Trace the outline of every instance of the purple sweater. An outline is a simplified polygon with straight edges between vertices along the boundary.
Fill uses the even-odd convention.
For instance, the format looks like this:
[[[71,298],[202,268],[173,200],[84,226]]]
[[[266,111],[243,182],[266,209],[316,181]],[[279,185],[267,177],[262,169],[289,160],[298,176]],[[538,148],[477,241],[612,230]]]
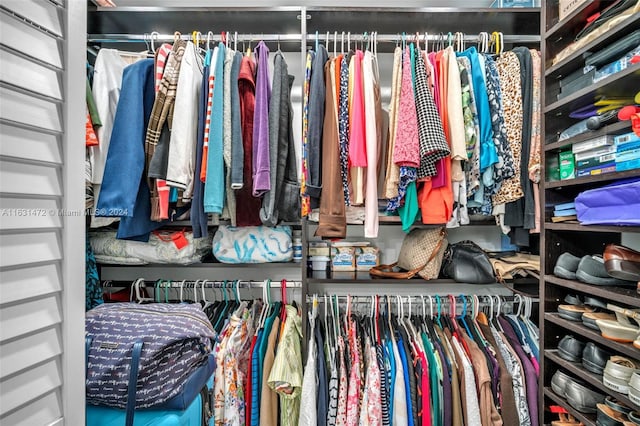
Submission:
[[[256,198],[262,195],[267,191],[271,190],[270,179],[269,128],[268,112],[271,93],[268,64],[269,50],[265,43],[261,41],[255,49],[255,54],[258,59],[257,70],[253,138],[253,194]]]

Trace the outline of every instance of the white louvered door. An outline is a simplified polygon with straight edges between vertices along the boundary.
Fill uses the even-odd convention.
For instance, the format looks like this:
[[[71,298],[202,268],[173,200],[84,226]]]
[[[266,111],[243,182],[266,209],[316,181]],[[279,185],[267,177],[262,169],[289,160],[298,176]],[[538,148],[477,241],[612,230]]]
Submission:
[[[84,214],[84,152],[86,0],[1,0],[0,5],[0,422],[3,426],[84,425]]]

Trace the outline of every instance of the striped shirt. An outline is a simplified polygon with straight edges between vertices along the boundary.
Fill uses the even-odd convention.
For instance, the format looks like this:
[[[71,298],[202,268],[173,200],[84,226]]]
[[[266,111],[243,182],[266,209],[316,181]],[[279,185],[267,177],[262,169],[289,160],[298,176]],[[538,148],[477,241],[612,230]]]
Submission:
[[[172,45],[165,43],[156,50],[155,55],[155,92],[158,92],[163,75],[165,66],[172,49]]]
[[[209,141],[211,118],[212,107],[214,87],[215,78],[214,71],[218,53],[218,47],[216,46],[213,51],[211,58],[212,64],[211,62],[210,70],[212,70],[209,75],[208,84],[207,107],[205,119],[205,127],[204,134],[203,151],[200,175],[201,182],[206,182],[206,177]]]

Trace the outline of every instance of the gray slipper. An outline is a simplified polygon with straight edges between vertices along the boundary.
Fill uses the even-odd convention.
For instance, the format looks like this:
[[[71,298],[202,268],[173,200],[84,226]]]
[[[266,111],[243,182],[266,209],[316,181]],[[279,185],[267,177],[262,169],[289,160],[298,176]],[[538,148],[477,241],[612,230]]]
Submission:
[[[578,258],[570,253],[566,252],[561,254],[558,258],[555,266],[553,272],[558,277],[566,279],[575,280],[576,278],[576,273],[581,258]]]
[[[576,278],[581,281],[589,284],[603,286],[636,286],[635,282],[621,280],[611,277],[607,272],[602,257],[596,256],[592,256],[586,255],[580,261],[576,273]]]

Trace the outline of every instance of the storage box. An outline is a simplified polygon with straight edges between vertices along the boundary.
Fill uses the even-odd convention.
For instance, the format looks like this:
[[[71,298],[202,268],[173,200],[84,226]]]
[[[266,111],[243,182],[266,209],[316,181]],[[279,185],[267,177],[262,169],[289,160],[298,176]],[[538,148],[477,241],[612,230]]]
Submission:
[[[575,154],[575,161],[578,162],[592,158],[604,156],[611,154],[615,154],[617,146],[613,145],[606,146],[582,152]]]
[[[328,242],[322,241],[313,241],[308,244],[308,257],[315,256],[330,256],[331,252],[330,247]]]
[[[634,159],[636,160],[631,160],[618,163],[616,163],[616,171],[623,171],[632,170],[640,168],[640,159]]]
[[[624,134],[616,136],[615,136],[614,140],[614,144],[619,147],[628,143],[630,143],[640,141],[640,136],[636,135],[633,131],[629,133]]]
[[[616,146],[616,155],[630,151],[638,149],[640,149],[640,139],[637,140],[629,142],[619,145]]]
[[[576,161],[576,168],[578,171],[588,169],[595,167],[607,165],[615,161],[616,159],[616,153],[611,153],[613,154],[608,154],[597,157],[594,157],[582,160]]]
[[[572,146],[572,152],[575,154],[614,144],[614,137],[610,135],[604,135],[602,136],[575,143]]]
[[[564,151],[559,154],[559,159],[560,167],[559,165],[560,173],[560,180],[572,179],[575,178],[575,166],[573,153],[570,151]]]
[[[575,10],[582,4],[587,2],[587,0],[559,0],[559,12],[558,10],[559,21],[561,21],[565,18]]]
[[[549,182],[560,181],[559,156],[555,155],[549,155],[546,159],[546,181]]]
[[[508,8],[529,7],[539,7],[540,5],[539,0],[494,0],[492,4],[491,3],[491,8]]]
[[[614,160],[618,163],[640,159],[640,149],[631,149],[633,150],[624,151],[616,154],[616,160]]]
[[[617,163],[613,162],[608,163],[608,164],[591,168],[576,171],[578,177],[589,176],[593,176],[612,172],[616,172],[616,164]]]
[[[348,272],[356,270],[356,248],[352,246],[343,246],[341,247],[331,247],[331,266],[333,271],[346,271]]]
[[[373,267],[379,265],[379,249],[376,247],[358,247],[356,257],[356,271],[369,271]]]

